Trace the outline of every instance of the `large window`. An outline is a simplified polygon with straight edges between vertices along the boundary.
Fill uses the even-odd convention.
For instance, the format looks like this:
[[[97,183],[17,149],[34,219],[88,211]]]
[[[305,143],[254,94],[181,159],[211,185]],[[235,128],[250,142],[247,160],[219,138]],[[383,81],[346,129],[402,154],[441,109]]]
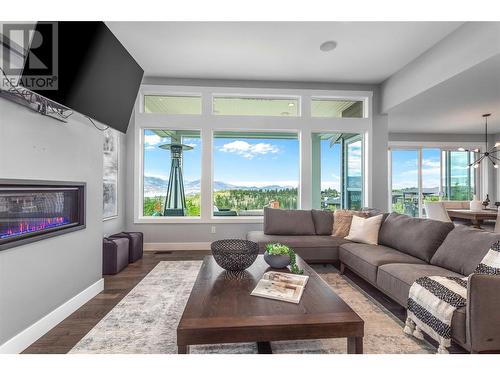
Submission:
[[[200,216],[200,189],[201,167],[201,152],[200,131],[195,131],[160,129],[145,129],[143,135],[143,216],[190,216],[195,217]]]
[[[424,203],[428,201],[449,200],[461,200],[468,201],[472,199],[475,189],[476,169],[468,167],[474,156],[471,152],[443,150],[436,148],[421,148],[416,149],[391,149],[392,211],[416,217],[426,217]]]
[[[364,170],[365,145],[364,138],[372,130],[371,91],[232,87],[218,87],[146,85],[141,87],[135,111],[134,133],[137,141],[134,150],[134,222],[139,223],[261,223],[265,207],[289,209],[359,209],[373,204],[366,193],[371,187],[370,171]]]
[[[213,97],[213,114],[218,115],[231,116],[260,116],[295,117],[299,116],[299,100],[296,98],[278,98],[256,97]]]
[[[218,131],[214,133],[213,156],[214,173],[213,192],[214,216],[261,216],[265,206],[277,208],[296,209],[298,205],[299,161],[299,141],[296,133]]]
[[[331,210],[335,210],[339,208],[354,209],[360,209],[363,205],[362,140],[360,135],[347,133],[330,133],[312,133],[313,171],[313,207]]]

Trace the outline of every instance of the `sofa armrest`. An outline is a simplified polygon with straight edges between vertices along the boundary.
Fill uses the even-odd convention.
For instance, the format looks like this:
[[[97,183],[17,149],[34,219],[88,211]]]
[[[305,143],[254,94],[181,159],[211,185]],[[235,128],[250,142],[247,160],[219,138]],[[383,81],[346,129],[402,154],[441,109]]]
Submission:
[[[472,274],[469,278],[468,282],[467,301],[467,329],[469,336],[468,338],[472,352],[500,351],[500,276],[476,274]]]

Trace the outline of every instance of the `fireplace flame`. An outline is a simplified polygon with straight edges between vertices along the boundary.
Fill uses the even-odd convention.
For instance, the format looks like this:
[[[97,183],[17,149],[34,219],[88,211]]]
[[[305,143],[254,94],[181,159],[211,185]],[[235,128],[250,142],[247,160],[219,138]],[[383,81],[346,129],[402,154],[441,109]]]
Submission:
[[[68,219],[64,217],[54,217],[50,218],[41,218],[25,219],[10,226],[6,229],[0,232],[0,239],[22,235],[28,233],[40,231],[65,225],[71,223]]]

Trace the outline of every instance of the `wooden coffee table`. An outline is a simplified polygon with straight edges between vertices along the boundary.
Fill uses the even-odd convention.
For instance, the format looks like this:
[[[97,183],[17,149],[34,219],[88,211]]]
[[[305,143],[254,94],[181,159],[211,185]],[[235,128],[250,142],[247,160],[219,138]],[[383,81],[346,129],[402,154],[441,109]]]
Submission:
[[[177,337],[178,353],[187,354],[191,345],[248,342],[256,342],[259,352],[270,352],[270,341],[336,338],[347,338],[347,352],[361,354],[363,350],[364,322],[320,277],[316,272],[297,256],[297,264],[304,269],[304,274],[310,276],[300,303],[296,304],[263,298],[249,295],[263,274],[270,269],[260,254],[254,264],[243,273],[237,274],[227,272],[218,266],[212,256],[205,257],[183,314],[177,328]]]

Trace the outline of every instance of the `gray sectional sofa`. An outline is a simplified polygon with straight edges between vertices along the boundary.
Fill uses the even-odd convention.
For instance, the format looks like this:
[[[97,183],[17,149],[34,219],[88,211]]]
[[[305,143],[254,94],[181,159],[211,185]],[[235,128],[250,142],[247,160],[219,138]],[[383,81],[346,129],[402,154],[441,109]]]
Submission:
[[[348,268],[406,308],[409,289],[416,279],[423,276],[449,276],[462,277],[470,275],[493,243],[500,239],[500,234],[487,232],[461,225],[426,219],[420,219],[392,213],[385,218],[379,232],[379,245],[370,245],[351,242],[331,235],[333,217],[331,213],[313,210],[309,211],[303,210],[293,211],[265,209],[264,231],[252,231],[247,234],[247,239],[258,243],[262,253],[267,243],[278,242],[289,245],[306,261],[312,263],[329,263],[340,264],[341,273]],[[468,305],[464,308],[457,310],[452,321],[452,338],[459,345],[472,352],[500,351],[500,276],[472,275],[469,280],[468,295]]]

